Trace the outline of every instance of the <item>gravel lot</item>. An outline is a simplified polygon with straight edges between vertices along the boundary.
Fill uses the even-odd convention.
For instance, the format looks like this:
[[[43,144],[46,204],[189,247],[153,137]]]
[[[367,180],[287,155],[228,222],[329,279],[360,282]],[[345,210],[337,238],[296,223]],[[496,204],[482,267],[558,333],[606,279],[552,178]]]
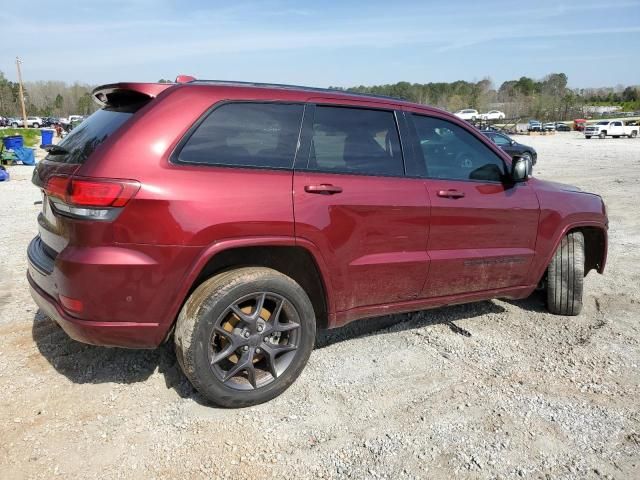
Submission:
[[[0,185],[0,335],[0,478],[199,478],[581,478],[640,478],[640,289],[640,139],[586,140],[574,133],[518,139],[539,150],[536,176],[573,184],[604,196],[611,220],[609,262],[604,276],[592,272],[585,281],[585,308],[579,318],[547,315],[540,295],[518,302],[497,300],[360,322],[322,335],[305,371],[289,391],[270,403],[242,410],[224,410],[207,407],[181,374],[169,345],[154,351],[131,351],[87,346],[70,340],[53,322],[39,313],[28,293],[25,276],[26,246],[36,231],[39,193],[30,182],[31,167],[11,167],[12,181]],[[449,321],[471,333],[470,338],[455,332]]]

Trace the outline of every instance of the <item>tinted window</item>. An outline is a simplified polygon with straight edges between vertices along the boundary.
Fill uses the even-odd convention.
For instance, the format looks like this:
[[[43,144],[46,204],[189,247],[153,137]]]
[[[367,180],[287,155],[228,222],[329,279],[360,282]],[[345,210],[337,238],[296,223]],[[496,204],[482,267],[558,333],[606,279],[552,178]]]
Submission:
[[[315,110],[309,165],[309,169],[340,173],[354,173],[372,175],[383,175],[402,176],[404,172],[400,143],[393,112],[351,108],[318,106]]]
[[[303,105],[268,103],[229,103],[221,106],[212,111],[197,128],[180,151],[178,158],[180,162],[217,165],[266,167],[271,168],[292,168],[298,140],[303,109]]]
[[[511,140],[506,137],[496,134],[492,134],[491,137],[497,145],[502,146],[506,146],[511,144]]]
[[[431,117],[412,115],[413,120],[419,145],[418,152],[424,164],[424,170],[429,178],[438,178],[460,180],[501,181],[504,171],[504,162],[481,141],[468,131],[448,121]]]
[[[58,144],[62,148],[54,151],[47,156],[47,160],[52,161],[70,163],[84,163],[88,157],[92,154],[96,147],[103,142],[111,135],[140,108],[144,104],[136,104],[125,107],[113,108],[104,108],[95,112],[79,125],[72,129],[70,133]]]

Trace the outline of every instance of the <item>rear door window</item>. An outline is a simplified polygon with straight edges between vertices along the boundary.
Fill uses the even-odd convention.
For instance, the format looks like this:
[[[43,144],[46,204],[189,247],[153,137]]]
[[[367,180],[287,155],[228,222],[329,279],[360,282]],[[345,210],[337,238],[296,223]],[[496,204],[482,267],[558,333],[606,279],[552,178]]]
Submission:
[[[177,161],[184,163],[244,167],[258,167],[282,169],[292,168],[297,147],[304,107],[300,104],[262,103],[228,103],[215,108],[197,127],[184,144],[177,157]]]
[[[79,164],[84,163],[97,147],[120,128],[134,113],[146,103],[146,102],[120,107],[106,107],[95,112],[79,125],[72,129],[70,133],[57,145],[62,148],[54,150],[45,158],[49,161]]]
[[[308,166],[310,170],[334,173],[346,173],[381,176],[404,176],[402,152],[394,113],[390,111],[328,106],[316,106],[312,131],[312,139]]]

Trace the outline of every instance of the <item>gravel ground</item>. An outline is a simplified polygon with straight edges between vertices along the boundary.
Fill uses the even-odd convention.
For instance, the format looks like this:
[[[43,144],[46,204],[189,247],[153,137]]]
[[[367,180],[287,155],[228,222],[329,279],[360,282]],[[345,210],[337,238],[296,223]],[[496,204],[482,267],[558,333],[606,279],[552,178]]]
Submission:
[[[604,276],[592,272],[585,280],[585,308],[579,318],[548,315],[540,295],[518,302],[496,300],[359,322],[321,335],[304,373],[284,395],[264,405],[240,410],[208,408],[180,372],[169,345],[154,351],[131,351],[93,347],[74,342],[38,310],[29,296],[25,276],[26,246],[35,233],[39,194],[30,182],[31,167],[11,167],[12,181],[0,185],[0,331],[3,341],[0,350],[0,478],[175,478],[452,478],[640,478],[640,327],[640,222],[637,205],[640,198],[640,140],[618,139],[586,140],[575,132],[552,136],[521,138],[540,152],[535,175],[572,184],[604,195],[611,220],[609,262]],[[468,338],[451,328],[450,321],[472,334]]]

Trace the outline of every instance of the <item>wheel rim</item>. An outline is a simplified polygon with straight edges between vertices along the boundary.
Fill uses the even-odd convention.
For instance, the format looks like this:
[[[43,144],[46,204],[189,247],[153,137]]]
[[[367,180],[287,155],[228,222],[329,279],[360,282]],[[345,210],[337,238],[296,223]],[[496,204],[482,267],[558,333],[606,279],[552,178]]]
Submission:
[[[212,370],[217,379],[226,386],[238,390],[255,390],[272,383],[285,372],[294,359],[300,340],[300,318],[294,306],[284,297],[275,293],[262,291],[243,296],[225,309],[215,322],[208,344],[209,362]]]

